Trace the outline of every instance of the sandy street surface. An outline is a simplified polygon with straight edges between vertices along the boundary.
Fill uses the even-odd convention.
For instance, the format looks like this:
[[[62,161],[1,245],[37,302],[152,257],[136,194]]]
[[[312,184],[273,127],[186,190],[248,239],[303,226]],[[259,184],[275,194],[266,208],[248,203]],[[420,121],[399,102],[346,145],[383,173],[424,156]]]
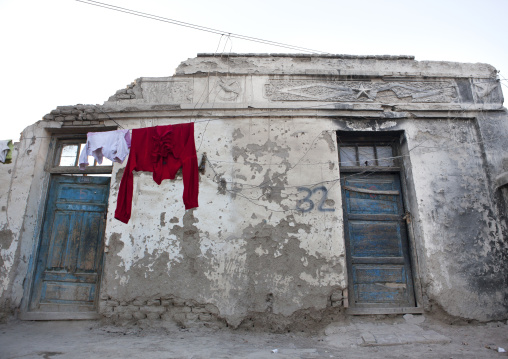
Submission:
[[[166,359],[189,358],[364,358],[508,358],[508,353],[497,352],[499,347],[508,350],[508,326],[505,321],[483,324],[445,323],[437,319],[415,315],[404,318],[400,316],[390,318],[368,317],[353,317],[341,322],[335,322],[314,333],[291,333],[278,334],[240,330],[202,328],[198,327],[183,329],[170,324],[152,322],[134,326],[114,326],[94,321],[26,322],[13,320],[0,325],[0,358],[46,359],[87,358],[162,358]]]

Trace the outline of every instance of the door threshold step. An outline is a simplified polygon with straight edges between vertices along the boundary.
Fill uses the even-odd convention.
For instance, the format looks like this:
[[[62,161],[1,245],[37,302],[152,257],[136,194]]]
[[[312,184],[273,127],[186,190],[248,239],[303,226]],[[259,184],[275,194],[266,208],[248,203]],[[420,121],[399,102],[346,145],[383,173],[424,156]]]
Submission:
[[[35,321],[41,321],[64,320],[96,320],[102,317],[99,313],[93,312],[26,312],[24,313],[20,313],[19,318],[20,320]]]
[[[408,307],[386,308],[350,308],[352,307],[346,309],[346,314],[351,315],[365,315],[388,314],[423,314],[425,310],[421,307]]]

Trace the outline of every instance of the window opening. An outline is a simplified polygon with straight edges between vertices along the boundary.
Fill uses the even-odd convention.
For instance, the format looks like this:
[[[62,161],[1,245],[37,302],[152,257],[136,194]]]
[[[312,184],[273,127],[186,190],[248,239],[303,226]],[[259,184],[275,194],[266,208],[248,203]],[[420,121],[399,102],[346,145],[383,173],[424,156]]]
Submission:
[[[62,149],[60,158],[59,162],[59,166],[77,166],[78,159],[79,155],[78,155],[80,147],[82,146],[78,145],[64,145]]]
[[[56,138],[56,150],[54,156],[53,164],[49,170],[52,173],[64,174],[72,176],[111,176],[112,168],[112,161],[104,157],[101,164],[98,163],[93,156],[88,156],[88,164],[84,170],[79,169],[79,158],[83,149],[86,144],[86,138],[81,135],[79,137],[71,138]]]
[[[339,149],[339,164],[342,169],[351,169],[364,170],[371,167],[376,167],[380,169],[386,169],[399,167],[400,163],[394,137],[388,138],[386,137],[379,140],[371,136],[360,136],[354,137],[337,133]]]

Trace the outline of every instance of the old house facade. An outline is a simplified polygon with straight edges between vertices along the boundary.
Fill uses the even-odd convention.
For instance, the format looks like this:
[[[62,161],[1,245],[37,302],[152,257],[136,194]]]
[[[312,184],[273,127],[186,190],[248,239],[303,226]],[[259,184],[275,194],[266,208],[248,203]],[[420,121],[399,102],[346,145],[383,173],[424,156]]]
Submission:
[[[326,321],[338,315],[412,313],[442,310],[453,316],[483,321],[505,319],[508,312],[506,207],[508,203],[508,117],[495,69],[491,65],[419,61],[409,56],[367,56],[268,54],[199,55],[182,63],[171,77],[138,79],[100,105],[61,106],[24,131],[11,163],[0,168],[1,183],[10,184],[0,195],[0,231],[0,305],[5,316],[16,312],[23,319],[110,318],[114,320],[172,320],[187,326],[191,323],[220,323],[232,326],[267,326],[277,330],[301,323]],[[120,182],[127,162],[90,166],[83,172],[75,165],[88,132],[141,128],[193,122],[196,152],[199,164],[199,208],[185,210],[182,200],[183,185],[182,174],[156,185],[150,172],[134,172],[132,215],[127,225],[114,218]]]

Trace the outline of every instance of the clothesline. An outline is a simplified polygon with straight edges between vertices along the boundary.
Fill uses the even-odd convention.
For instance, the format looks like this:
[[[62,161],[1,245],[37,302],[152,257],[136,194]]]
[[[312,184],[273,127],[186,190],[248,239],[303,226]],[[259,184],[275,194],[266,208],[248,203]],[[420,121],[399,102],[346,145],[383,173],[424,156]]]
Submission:
[[[115,218],[124,223],[128,223],[131,216],[133,192],[133,171],[144,171],[153,173],[153,179],[159,186],[164,179],[174,179],[178,170],[182,168],[184,186],[183,199],[186,209],[198,207],[199,177],[199,171],[194,136],[194,122],[171,125],[132,129],[132,134],[126,129],[102,132],[88,132],[87,140],[80,156],[79,163],[80,169],[84,170],[88,162],[88,156],[93,156],[98,163],[102,164],[103,156],[114,162],[122,163],[128,154],[128,160],[121,179],[115,213]]]

